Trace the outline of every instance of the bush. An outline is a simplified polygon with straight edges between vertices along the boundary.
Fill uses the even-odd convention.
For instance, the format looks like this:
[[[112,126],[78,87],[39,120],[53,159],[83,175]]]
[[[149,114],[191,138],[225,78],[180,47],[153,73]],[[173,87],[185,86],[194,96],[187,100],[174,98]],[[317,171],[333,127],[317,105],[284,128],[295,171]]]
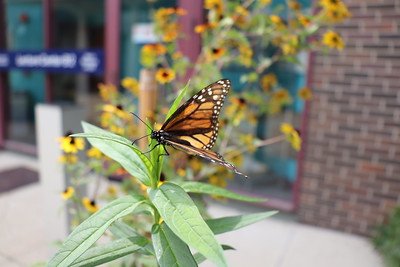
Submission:
[[[377,250],[381,252],[387,265],[391,267],[400,267],[400,206],[395,209],[393,213],[389,219],[388,222],[383,224],[378,227],[376,235],[373,238],[373,242]]]

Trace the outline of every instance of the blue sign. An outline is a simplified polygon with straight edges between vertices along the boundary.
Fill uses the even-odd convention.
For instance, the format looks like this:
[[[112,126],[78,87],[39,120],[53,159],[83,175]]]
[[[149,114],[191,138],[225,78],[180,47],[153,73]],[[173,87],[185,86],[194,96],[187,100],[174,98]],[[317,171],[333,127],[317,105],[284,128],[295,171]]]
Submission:
[[[29,51],[0,51],[0,71],[4,71],[12,69],[41,70],[48,72],[58,72],[81,73],[102,74],[104,71],[104,52],[100,49],[95,49],[93,50],[51,50]]]

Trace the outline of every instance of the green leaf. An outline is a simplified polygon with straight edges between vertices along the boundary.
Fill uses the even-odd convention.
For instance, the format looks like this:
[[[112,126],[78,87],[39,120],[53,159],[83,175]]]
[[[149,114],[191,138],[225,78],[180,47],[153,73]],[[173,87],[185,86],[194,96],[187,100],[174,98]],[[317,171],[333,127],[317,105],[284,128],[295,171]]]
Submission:
[[[177,97],[174,101],[172,105],[167,114],[166,119],[168,119],[178,108],[179,107],[182,100],[186,93],[190,83],[190,79],[186,84],[184,88],[182,89]]]
[[[193,254],[195,255],[193,256],[197,264],[200,264],[206,260],[206,257],[200,253],[195,253],[197,254]],[[223,250],[234,250],[236,249],[228,245],[222,245]]]
[[[149,197],[168,226],[179,238],[215,263],[219,266],[227,266],[221,246],[219,245],[212,232],[201,216],[197,208],[191,199],[182,188],[175,184],[166,182],[158,188],[149,190]]]
[[[162,267],[182,266],[183,267],[197,266],[196,262],[193,257],[189,248],[184,242],[175,235],[165,223],[160,224],[162,225],[154,225],[152,231],[152,239],[155,252],[158,263]]]
[[[138,179],[147,186],[151,184],[150,180],[153,166],[149,160],[136,146],[132,145],[132,142],[123,137],[117,135],[85,122],[81,122],[85,133],[83,134],[76,134],[72,136],[86,137],[91,144],[93,146],[97,148],[106,155],[121,164],[130,174]]]
[[[120,198],[110,203],[83,222],[74,230],[64,242],[58,252],[49,262],[48,266],[68,266],[73,262],[96,242],[112,223],[118,219],[134,211],[144,200],[141,196],[136,196],[128,195]]]
[[[136,231],[135,229],[125,223],[117,221],[116,220],[109,228],[109,229],[113,235],[120,239],[123,238],[127,238],[140,236]]]
[[[213,195],[242,201],[251,202],[264,202],[267,200],[263,198],[258,198],[241,195],[225,189],[220,187],[205,183],[188,181],[189,182],[179,182],[173,181],[181,187],[187,192],[192,193],[196,193]]]
[[[206,220],[206,222],[214,234],[219,234],[239,229],[254,223],[258,222],[275,214],[279,211],[270,211],[268,212],[264,212],[245,215],[226,217],[216,219],[212,219]]]
[[[122,221],[117,221],[112,224],[109,228],[109,229],[113,235],[120,239],[126,238],[137,237],[143,237],[137,233],[135,229],[125,223],[121,222]],[[140,249],[140,253],[144,254],[145,255],[155,255],[153,247],[150,243],[144,247]],[[140,208],[139,207],[134,211],[139,213]]]
[[[137,236],[138,237],[134,237],[119,239],[108,244],[96,246],[88,250],[77,260],[70,266],[76,267],[85,266],[95,266],[112,261],[118,258],[131,254],[147,245],[149,242],[146,238]]]

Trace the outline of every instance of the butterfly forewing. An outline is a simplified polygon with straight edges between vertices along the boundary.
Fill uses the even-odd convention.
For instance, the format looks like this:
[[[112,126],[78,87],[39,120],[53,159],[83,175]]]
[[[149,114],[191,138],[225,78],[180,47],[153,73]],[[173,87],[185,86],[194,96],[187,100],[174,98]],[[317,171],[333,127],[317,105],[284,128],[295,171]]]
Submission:
[[[188,142],[195,148],[208,149],[212,148],[215,143],[218,133],[218,118],[226,96],[230,89],[230,81],[226,79],[222,79],[208,86],[197,93],[173,113],[163,125],[161,129],[174,137],[174,142],[185,144]]]

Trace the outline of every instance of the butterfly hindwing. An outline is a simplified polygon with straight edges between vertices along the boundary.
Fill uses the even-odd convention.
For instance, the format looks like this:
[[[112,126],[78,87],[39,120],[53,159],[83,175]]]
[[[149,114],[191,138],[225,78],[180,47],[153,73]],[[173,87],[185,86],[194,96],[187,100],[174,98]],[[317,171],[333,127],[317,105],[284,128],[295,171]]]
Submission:
[[[230,81],[226,79],[222,79],[206,87],[193,96],[172,114],[163,125],[161,129],[173,136],[175,140],[180,139],[190,143],[190,145],[196,148],[208,149],[212,148],[215,143],[218,133],[218,126],[219,128],[218,118],[226,96],[230,89]]]
[[[225,161],[223,157],[219,154],[215,152],[210,150],[206,150],[193,147],[182,144],[172,141],[168,140],[167,143],[171,146],[177,149],[183,150],[189,154],[196,155],[208,160],[212,161],[211,162],[220,164],[238,174],[243,176],[247,178],[247,175],[244,174],[239,171],[238,171],[236,167],[230,163]]]

